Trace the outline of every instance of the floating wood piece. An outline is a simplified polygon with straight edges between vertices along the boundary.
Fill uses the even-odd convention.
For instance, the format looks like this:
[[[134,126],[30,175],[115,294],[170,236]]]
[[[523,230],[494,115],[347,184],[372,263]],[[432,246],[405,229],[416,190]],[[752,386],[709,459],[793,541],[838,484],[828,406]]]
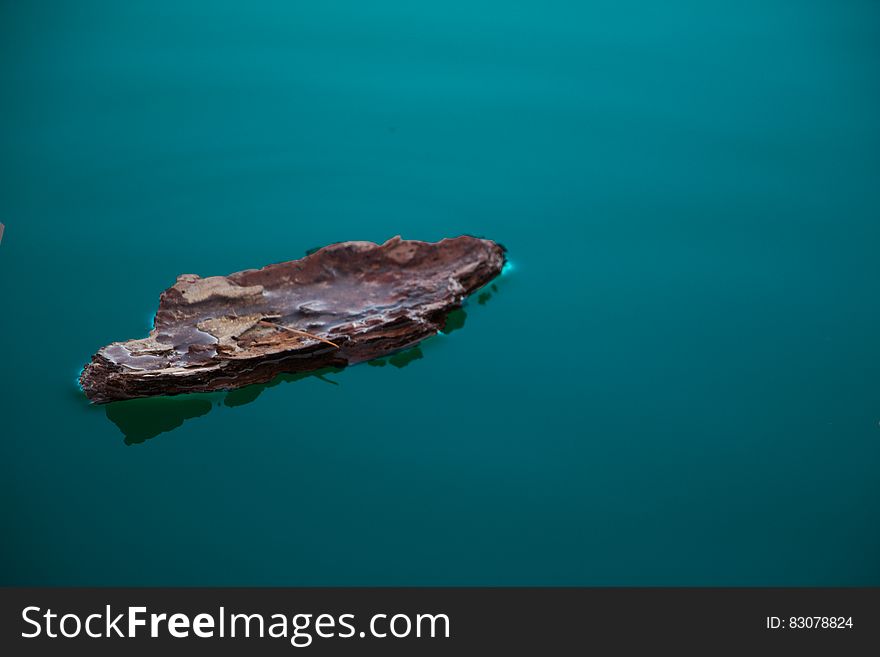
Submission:
[[[377,358],[411,346],[440,331],[448,313],[460,306],[463,299],[499,274],[505,261],[504,249],[492,241],[464,236],[433,243],[403,240],[396,237],[380,245],[369,242],[346,242],[327,246],[304,258],[228,275],[203,278],[192,274],[180,275],[174,285],[162,293],[153,329],[146,338],[112,343],[97,352],[81,374],[80,383],[89,399],[97,403],[141,397],[230,389],[269,381],[280,373],[312,371],[329,366],[341,367]]]

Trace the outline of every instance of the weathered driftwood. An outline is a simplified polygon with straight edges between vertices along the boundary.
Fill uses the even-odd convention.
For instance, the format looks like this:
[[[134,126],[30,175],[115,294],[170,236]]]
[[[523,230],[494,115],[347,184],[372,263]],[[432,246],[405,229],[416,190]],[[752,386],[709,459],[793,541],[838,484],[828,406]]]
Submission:
[[[344,366],[377,358],[410,346],[439,332],[448,313],[461,305],[463,298],[499,275],[505,259],[503,247],[491,241],[465,236],[433,243],[394,238],[381,245],[368,242],[347,242],[327,246],[301,259],[204,279],[192,274],[180,275],[174,285],[162,293],[153,329],[147,338],[113,343],[98,351],[83,371],[79,382],[90,400],[99,403],[132,398],[237,388],[270,380],[280,373],[310,371],[329,366]]]

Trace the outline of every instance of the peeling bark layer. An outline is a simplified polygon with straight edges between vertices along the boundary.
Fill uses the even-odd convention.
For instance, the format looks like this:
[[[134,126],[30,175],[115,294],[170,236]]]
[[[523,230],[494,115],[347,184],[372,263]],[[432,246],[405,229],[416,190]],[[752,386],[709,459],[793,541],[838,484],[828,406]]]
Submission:
[[[394,238],[381,245],[368,242],[347,242],[327,246],[304,258],[228,275],[203,278],[190,274],[180,275],[174,285],[162,293],[152,332],[146,338],[113,343],[96,352],[80,377],[81,386],[91,401],[101,403],[132,398],[231,389],[269,381],[280,373],[311,371],[329,366],[342,367],[377,358],[411,346],[439,332],[448,313],[460,306],[464,298],[499,274],[504,263],[504,249],[492,241],[464,236],[431,243]]]

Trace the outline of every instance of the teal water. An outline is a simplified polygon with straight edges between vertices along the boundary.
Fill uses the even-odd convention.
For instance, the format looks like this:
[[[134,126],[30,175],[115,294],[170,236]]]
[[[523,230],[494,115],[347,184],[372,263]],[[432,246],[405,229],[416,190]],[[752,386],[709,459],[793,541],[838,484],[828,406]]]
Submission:
[[[0,461],[0,584],[573,585],[880,585],[880,7],[869,1],[447,2],[124,2],[3,3],[0,7],[0,220],[7,225],[0,251],[2,374]],[[380,367],[364,365],[236,392],[97,409],[86,404],[74,381],[91,354],[107,342],[146,335],[160,293],[179,273],[220,274],[299,257],[310,248],[341,240],[436,239],[466,232],[505,243],[514,267],[455,318],[457,328]]]

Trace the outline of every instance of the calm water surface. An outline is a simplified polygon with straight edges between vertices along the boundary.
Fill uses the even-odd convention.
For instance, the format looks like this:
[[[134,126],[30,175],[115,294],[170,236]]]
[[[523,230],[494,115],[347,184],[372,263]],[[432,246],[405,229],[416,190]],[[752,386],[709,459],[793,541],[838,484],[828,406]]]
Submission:
[[[0,584],[571,584],[616,585],[880,584],[880,48],[880,9],[870,1],[468,2],[444,2],[108,3],[3,3],[0,13],[0,220],[8,226],[0,250],[0,336],[3,345],[0,447]],[[435,239],[464,233],[487,236],[506,244],[514,267],[458,314],[449,332],[380,367],[364,365],[230,393],[91,408],[74,383],[81,368],[98,346],[147,334],[160,292],[184,272],[213,275],[300,257],[307,249],[340,240]]]

